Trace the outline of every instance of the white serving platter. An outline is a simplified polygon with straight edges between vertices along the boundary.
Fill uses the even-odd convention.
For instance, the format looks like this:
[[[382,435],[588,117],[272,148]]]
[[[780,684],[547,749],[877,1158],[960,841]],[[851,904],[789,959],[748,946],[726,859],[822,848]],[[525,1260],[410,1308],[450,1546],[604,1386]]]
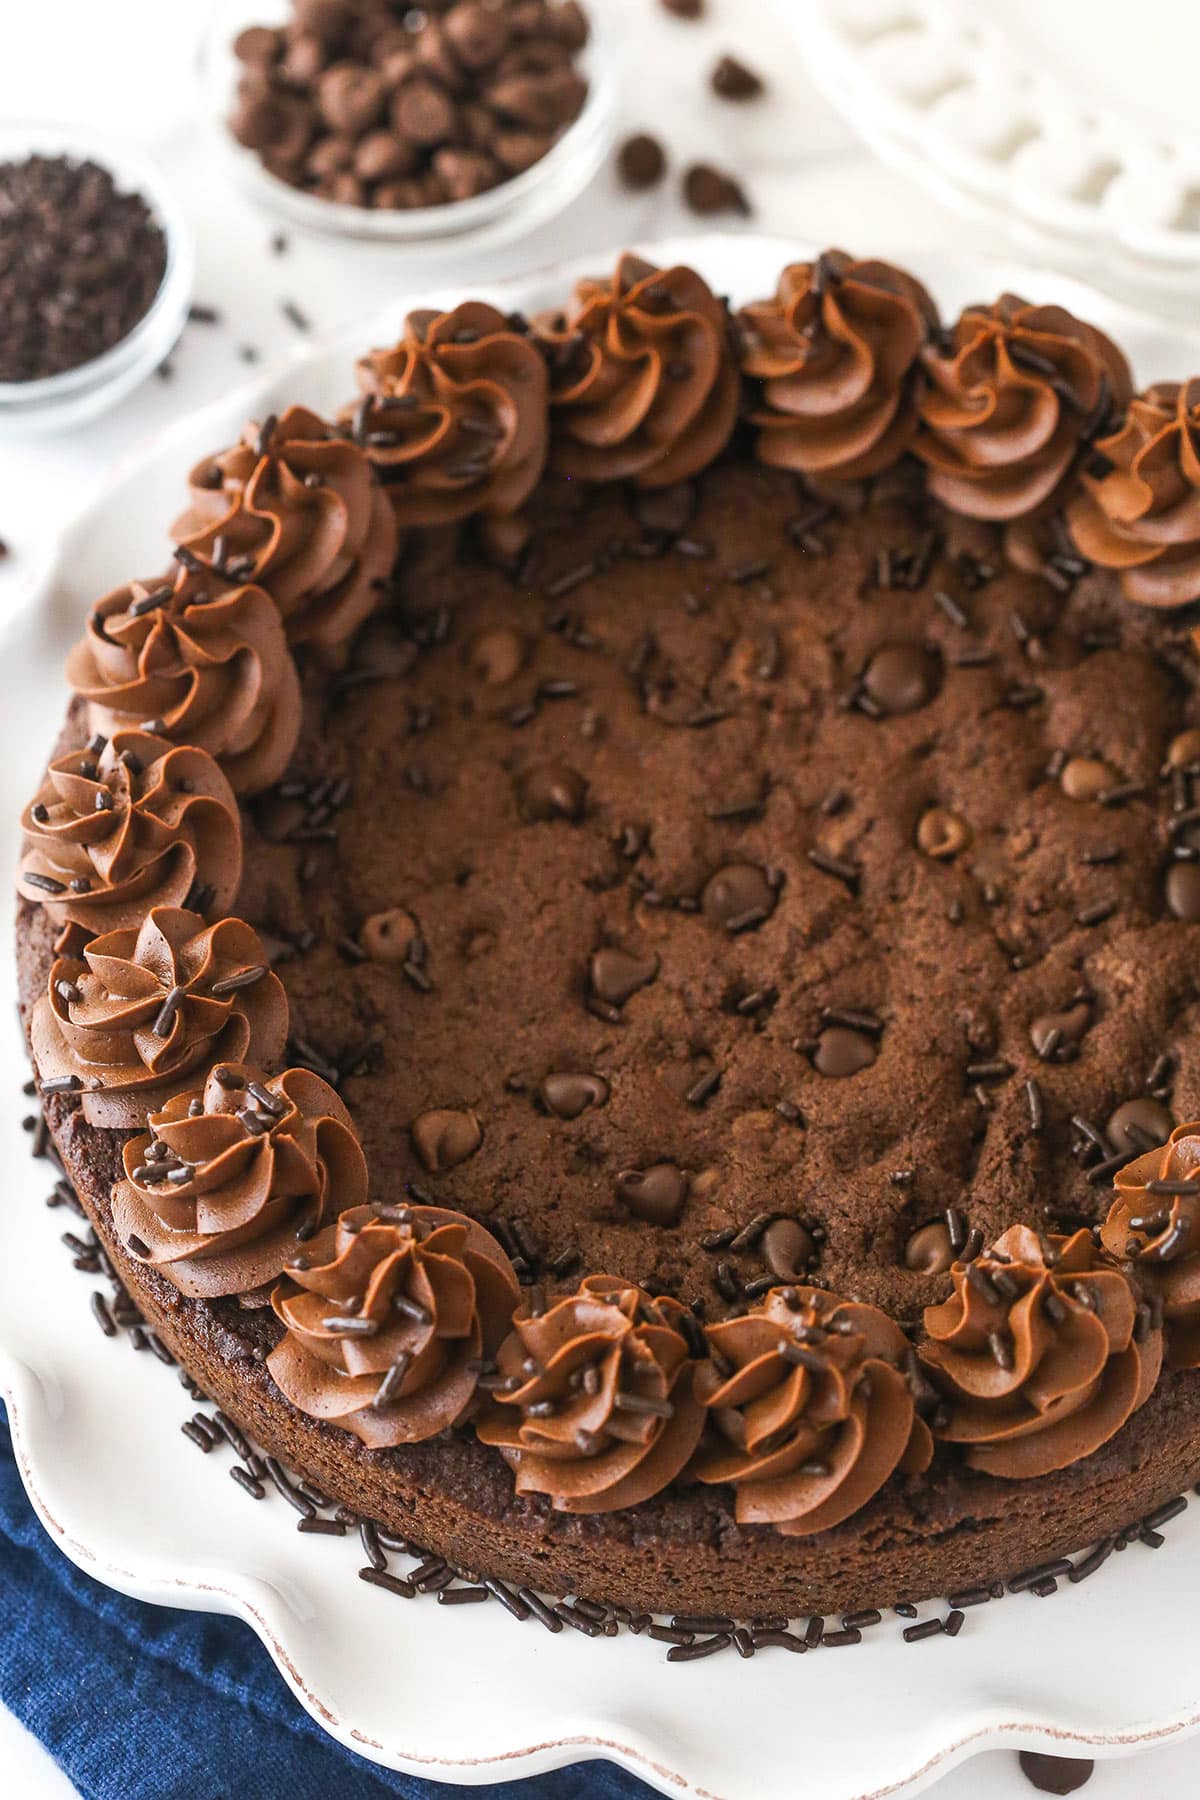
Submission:
[[[1155,1555],[1135,1545],[1094,1580],[1042,1601],[1023,1594],[970,1613],[961,1636],[905,1646],[891,1617],[851,1651],[795,1657],[779,1652],[667,1666],[664,1646],[639,1638],[552,1637],[532,1621],[518,1627],[497,1605],[457,1609],[401,1600],[357,1581],[358,1542],[299,1535],[279,1498],[255,1504],[228,1478],[229,1457],[202,1458],[178,1429],[193,1407],[171,1372],[100,1334],[88,1310],[88,1279],[72,1271],[58,1236],[70,1218],[43,1208],[49,1165],[30,1161],[18,1090],[28,1071],[17,1031],[0,1037],[0,1276],[0,1376],[23,1478],[42,1521],[64,1552],[99,1580],[144,1600],[235,1614],[253,1626],[299,1701],[343,1745],[387,1767],[464,1783],[494,1783],[589,1758],[611,1758],[665,1792],[705,1800],[860,1800],[919,1788],[978,1749],[1011,1746],[1099,1756],[1128,1753],[1200,1728],[1200,1660],[1195,1653],[1193,1592],[1200,1575],[1200,1504],[1171,1525],[1168,1545]],[[395,335],[410,304],[458,298],[416,293],[177,424],[110,471],[65,530],[52,572],[30,604],[2,630],[5,705],[0,710],[0,841],[5,868],[16,860],[18,811],[36,784],[67,698],[60,663],[92,600],[122,580],[159,569],[190,463],[236,436],[243,422],[297,399],[330,410],[350,395],[354,355]],[[914,253],[911,260],[950,317],[966,300],[1012,288],[1072,306],[1121,338],[1143,380],[1200,367],[1200,344],[1136,316],[1066,278],[1034,275],[1019,267]],[[766,238],[708,236],[651,247],[657,259],[690,261],[737,300],[765,293],[800,246]],[[559,267],[491,291],[504,306],[531,310],[561,298],[581,269]],[[0,997],[13,1001],[12,959],[0,956]]]
[[[1200,139],[1193,82],[1200,49],[1200,12],[1190,0],[1141,0],[1136,8],[1093,0],[773,0],[784,21],[791,23],[811,76],[878,155],[960,210],[993,222],[1020,254],[1078,272],[1092,271],[1177,310],[1191,302],[1200,272]]]

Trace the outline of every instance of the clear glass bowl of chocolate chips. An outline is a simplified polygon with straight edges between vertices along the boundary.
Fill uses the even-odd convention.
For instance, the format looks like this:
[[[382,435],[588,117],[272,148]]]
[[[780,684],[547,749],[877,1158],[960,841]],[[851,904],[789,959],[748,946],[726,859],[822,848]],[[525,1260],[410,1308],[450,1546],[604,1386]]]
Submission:
[[[189,222],[155,161],[136,148],[65,125],[25,121],[0,124],[0,437],[74,430],[113,406],[164,361],[183,329],[192,293],[194,253]]]
[[[475,247],[521,236],[570,206],[593,178],[613,148],[616,113],[615,55],[600,5],[588,12],[578,0],[363,0],[221,0],[203,53],[210,110],[247,192],[286,220],[315,230],[419,245],[469,239]]]

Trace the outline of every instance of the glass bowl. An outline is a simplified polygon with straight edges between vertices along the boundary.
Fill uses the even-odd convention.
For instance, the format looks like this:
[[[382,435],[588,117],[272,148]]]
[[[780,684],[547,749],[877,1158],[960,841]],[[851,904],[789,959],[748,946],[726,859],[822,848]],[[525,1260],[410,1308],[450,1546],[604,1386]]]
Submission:
[[[231,50],[234,39],[247,25],[281,25],[290,11],[283,0],[218,0],[201,49],[201,72],[207,117],[244,192],[278,218],[319,233],[404,244],[411,250],[447,248],[459,244],[477,251],[521,238],[567,209],[588,186],[614,147],[617,115],[617,55],[612,27],[604,12],[605,0],[595,0],[587,7],[591,33],[577,63],[590,86],[582,111],[544,157],[524,172],[479,195],[460,201],[410,209],[375,209],[334,202],[294,188],[265,170],[255,153],[238,145],[225,123],[233,101],[239,65]]]
[[[38,379],[21,382],[0,382],[0,435],[7,438],[66,431],[84,425],[112,407],[162,363],[180,337],[192,298],[195,258],[191,226],[176,195],[155,161],[141,150],[94,132],[80,133],[67,124],[28,121],[0,124],[0,162],[18,161],[31,154],[91,159],[108,170],[121,190],[140,192],[162,228],[166,242],[166,268],[151,308],[124,338],[99,356],[75,368]]]

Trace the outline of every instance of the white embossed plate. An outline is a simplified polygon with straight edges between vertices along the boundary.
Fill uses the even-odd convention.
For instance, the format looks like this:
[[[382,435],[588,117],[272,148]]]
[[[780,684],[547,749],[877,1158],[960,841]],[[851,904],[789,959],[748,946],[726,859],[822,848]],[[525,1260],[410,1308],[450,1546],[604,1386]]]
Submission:
[[[857,1800],[919,1786],[978,1748],[1011,1745],[1117,1755],[1200,1726],[1200,1675],[1191,1592],[1200,1576],[1200,1505],[1173,1524],[1162,1552],[1133,1547],[1093,1581],[1044,1601],[1020,1595],[969,1614],[963,1635],[906,1647],[890,1617],[855,1649],[796,1657],[779,1652],[668,1667],[663,1646],[635,1637],[593,1641],[515,1623],[496,1605],[459,1610],[403,1601],[357,1582],[358,1542],[298,1535],[280,1499],[254,1504],[228,1477],[229,1458],[218,1451],[205,1461],[178,1431],[191,1406],[170,1371],[100,1334],[58,1237],[68,1217],[42,1207],[49,1166],[32,1163],[21,1127],[24,1053],[8,1007],[0,1051],[0,1375],[23,1477],[44,1524],[65,1552],[98,1579],[140,1599],[237,1614],[255,1628],[296,1697],[338,1740],[380,1764],[466,1783],[491,1783],[592,1757],[611,1757],[664,1791],[716,1800]],[[121,580],[159,568],[189,463],[235,435],[244,420],[296,398],[330,409],[349,395],[353,354],[392,335],[418,294],[187,419],[113,470],[64,535],[53,575],[3,634],[4,705],[0,712],[0,836],[6,868],[15,858],[17,812],[36,783],[65,701],[60,659],[92,599]],[[1066,302],[1119,335],[1145,379],[1195,367],[1197,349],[1071,283],[1004,266],[912,257],[948,314],[970,297],[1011,287]],[[692,262],[738,299],[767,291],[798,246],[742,235],[657,246],[653,254]],[[530,309],[560,298],[579,269],[555,269],[503,288],[503,304]],[[13,1001],[11,959],[0,955],[4,1000]]]
[[[1143,0],[1135,7],[1084,0],[776,0],[818,84],[877,153],[950,203],[996,222],[1025,253],[1077,271],[1090,269],[1175,305],[1191,300],[1200,270],[1200,141],[1193,84],[1200,47],[1200,11],[1188,0]]]

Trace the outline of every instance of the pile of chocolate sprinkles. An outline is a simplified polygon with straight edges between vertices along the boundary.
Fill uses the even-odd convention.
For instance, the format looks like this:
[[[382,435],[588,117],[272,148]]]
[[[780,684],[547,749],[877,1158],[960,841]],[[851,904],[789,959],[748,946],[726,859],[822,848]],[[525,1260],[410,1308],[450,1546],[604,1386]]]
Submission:
[[[32,155],[22,160],[0,163],[0,381],[18,383],[49,377],[91,362],[122,341],[149,312],[161,287],[167,264],[167,244],[159,222],[140,193],[120,191],[110,171],[93,162],[62,156]]]

